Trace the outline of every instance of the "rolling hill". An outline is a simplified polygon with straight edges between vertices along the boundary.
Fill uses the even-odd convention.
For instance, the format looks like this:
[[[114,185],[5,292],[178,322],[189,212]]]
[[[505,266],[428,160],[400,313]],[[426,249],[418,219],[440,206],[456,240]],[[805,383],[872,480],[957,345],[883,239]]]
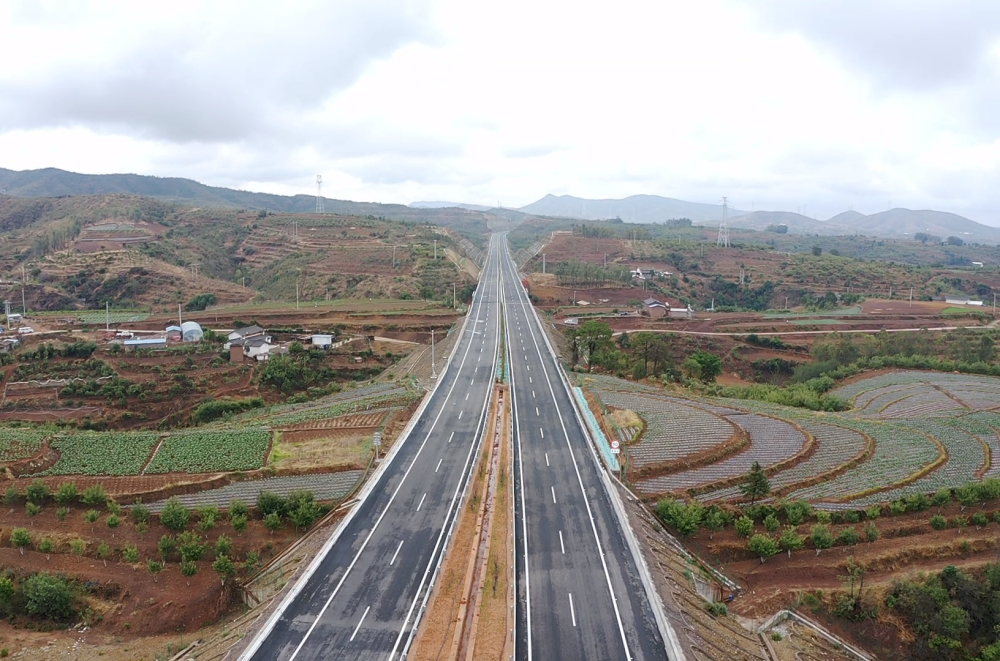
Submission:
[[[643,223],[661,223],[669,219],[688,218],[694,221],[719,221],[722,216],[722,206],[691,202],[653,195],[636,195],[621,199],[586,199],[567,195],[559,196],[548,194],[540,200],[520,208],[520,211],[536,215],[577,218],[587,220],[620,218],[626,222]],[[730,216],[739,215],[746,212],[730,209]]]

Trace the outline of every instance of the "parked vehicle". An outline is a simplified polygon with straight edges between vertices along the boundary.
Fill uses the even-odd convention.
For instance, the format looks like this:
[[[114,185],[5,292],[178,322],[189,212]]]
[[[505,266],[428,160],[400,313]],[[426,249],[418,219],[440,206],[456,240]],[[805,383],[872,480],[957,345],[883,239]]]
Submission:
[[[33,328],[29,326],[22,326],[18,328],[18,334],[22,335],[31,334],[35,332]]]

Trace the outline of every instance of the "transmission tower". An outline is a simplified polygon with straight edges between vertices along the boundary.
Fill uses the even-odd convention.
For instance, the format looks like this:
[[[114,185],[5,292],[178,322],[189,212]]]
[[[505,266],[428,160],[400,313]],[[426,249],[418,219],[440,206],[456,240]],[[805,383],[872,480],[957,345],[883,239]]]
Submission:
[[[325,212],[324,205],[324,200],[322,196],[322,175],[318,174],[316,176],[317,191],[316,198],[316,213],[321,214]]]
[[[729,232],[727,214],[728,207],[727,202],[727,197],[722,197],[722,220],[719,229],[717,245],[729,248],[730,245],[729,238]]]

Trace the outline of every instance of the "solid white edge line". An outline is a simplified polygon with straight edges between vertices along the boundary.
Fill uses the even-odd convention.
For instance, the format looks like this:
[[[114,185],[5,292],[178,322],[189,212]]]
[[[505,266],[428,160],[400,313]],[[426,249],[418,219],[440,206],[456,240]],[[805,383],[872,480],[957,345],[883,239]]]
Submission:
[[[248,647],[239,658],[243,661],[250,660],[273,630],[276,624],[290,604],[296,599],[340,537],[342,533],[379,482],[400,449],[409,437],[422,415],[433,399],[439,386],[443,383],[461,344],[461,338],[454,345],[439,379],[414,413],[400,437],[363,488],[359,496],[357,505],[353,507],[325,544],[298,581],[281,602],[278,609],[274,611]],[[442,409],[436,417],[428,433],[403,476],[393,495],[369,535],[369,539],[408,475],[444,409],[442,404]],[[462,332],[464,336],[476,305],[472,305],[463,323]],[[355,557],[338,584],[338,590],[359,556]],[[478,300],[477,320],[482,311],[484,302],[482,296]],[[459,368],[460,372],[471,347],[471,341]],[[300,645],[289,661],[297,654]],[[452,385],[452,390],[457,382],[457,377]],[[314,628],[318,618],[309,629]],[[479,293],[479,286],[473,294]]]
[[[365,610],[350,638],[349,641],[353,641],[355,638],[363,622],[367,615],[370,610],[371,606],[369,605]]]

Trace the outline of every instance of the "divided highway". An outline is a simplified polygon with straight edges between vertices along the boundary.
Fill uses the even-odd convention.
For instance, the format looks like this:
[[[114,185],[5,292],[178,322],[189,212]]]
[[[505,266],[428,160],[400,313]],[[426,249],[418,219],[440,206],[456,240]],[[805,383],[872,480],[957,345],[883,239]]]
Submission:
[[[479,285],[450,362],[423,408],[405,443],[396,444],[391,462],[375,481],[368,496],[310,567],[308,575],[290,592],[240,658],[264,661],[303,661],[319,659],[383,660],[402,658],[411,643],[415,624],[428,596],[433,577],[448,541],[480,442],[499,349],[500,289],[499,275],[504,241],[496,235],[491,242]]]
[[[514,439],[517,612],[516,657],[523,660],[660,660],[668,657],[636,565],[601,479],[599,462],[583,429],[537,317],[522,286],[507,249],[501,255],[507,341],[511,371]]]
[[[340,659],[394,661],[406,656],[454,526],[480,444],[501,345],[501,328],[505,328],[513,417],[517,604],[516,617],[516,659],[529,661],[584,660],[662,660],[668,657],[638,570],[604,484],[602,470],[575,410],[539,321],[520,282],[503,235],[493,235],[478,289],[449,364],[417,415],[404,442],[397,442],[366,490],[367,496],[336,532],[240,657],[245,661]]]

